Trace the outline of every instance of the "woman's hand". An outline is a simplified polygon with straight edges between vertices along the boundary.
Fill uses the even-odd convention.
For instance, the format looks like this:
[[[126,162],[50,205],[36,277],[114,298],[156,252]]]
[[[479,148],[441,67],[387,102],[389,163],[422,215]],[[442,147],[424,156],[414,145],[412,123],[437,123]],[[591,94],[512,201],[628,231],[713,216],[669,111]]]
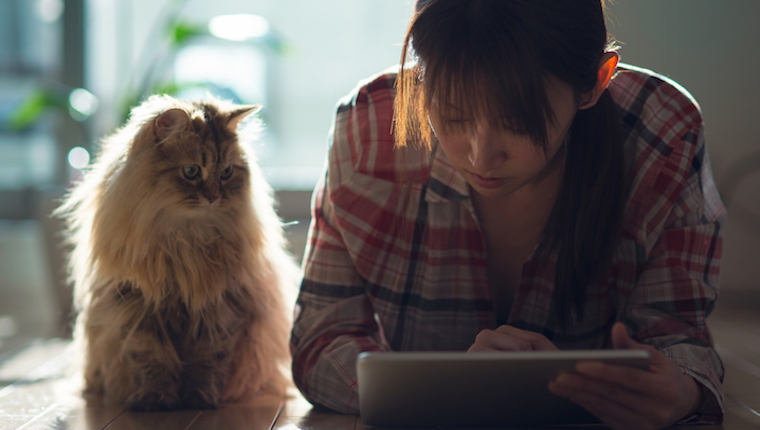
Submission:
[[[528,351],[551,350],[559,350],[556,346],[544,336],[538,333],[518,329],[512,326],[506,325],[502,325],[494,330],[485,329],[478,333],[474,343],[468,350],[468,352],[496,351]]]
[[[577,374],[562,374],[553,382],[549,384],[549,390],[553,393],[567,398],[592,413],[604,423],[613,429],[659,429],[670,425],[695,412],[701,402],[699,389],[694,379],[683,373],[677,365],[653,347],[635,342],[628,336],[625,326],[621,323],[616,323],[612,330],[612,342],[615,349],[641,349],[649,351],[652,357],[650,368],[645,370],[619,365],[612,365],[599,362],[580,362],[576,367]]]

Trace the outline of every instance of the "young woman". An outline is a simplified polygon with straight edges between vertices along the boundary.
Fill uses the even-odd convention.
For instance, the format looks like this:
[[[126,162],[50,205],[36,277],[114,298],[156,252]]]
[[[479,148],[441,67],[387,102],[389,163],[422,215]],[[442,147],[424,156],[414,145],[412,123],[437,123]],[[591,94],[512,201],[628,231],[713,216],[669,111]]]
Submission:
[[[613,428],[659,428],[678,422],[719,422],[722,418],[722,368],[705,321],[717,297],[723,208],[714,185],[707,156],[699,107],[682,87],[650,71],[622,65],[607,38],[601,0],[420,0],[408,31],[401,67],[365,81],[338,105],[325,175],[313,194],[312,224],[291,342],[295,382],[308,400],[344,413],[358,413],[356,358],[361,351],[445,350],[533,350],[611,348],[647,349],[654,357],[649,371],[590,362],[579,365],[577,374],[560,376],[547,388],[585,408]]]

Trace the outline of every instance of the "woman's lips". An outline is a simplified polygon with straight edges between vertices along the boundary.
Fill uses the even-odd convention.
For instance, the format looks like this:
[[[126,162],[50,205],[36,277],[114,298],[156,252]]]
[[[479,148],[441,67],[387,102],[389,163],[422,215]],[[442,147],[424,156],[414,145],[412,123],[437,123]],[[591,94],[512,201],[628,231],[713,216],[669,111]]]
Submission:
[[[497,188],[501,186],[507,182],[509,178],[492,178],[484,177],[474,173],[470,172],[470,174],[476,184],[480,187],[486,189],[490,189]]]

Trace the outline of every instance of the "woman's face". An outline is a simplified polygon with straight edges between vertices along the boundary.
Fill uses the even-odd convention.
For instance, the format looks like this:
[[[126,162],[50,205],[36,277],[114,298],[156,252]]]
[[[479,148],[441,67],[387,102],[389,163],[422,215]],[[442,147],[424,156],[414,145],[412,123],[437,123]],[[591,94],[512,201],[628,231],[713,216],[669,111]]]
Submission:
[[[547,84],[547,94],[554,112],[556,121],[547,124],[547,144],[546,151],[531,140],[529,136],[501,129],[492,125],[485,119],[468,117],[465,111],[460,118],[442,118],[435,97],[429,111],[429,119],[434,132],[443,150],[455,169],[464,177],[474,191],[486,197],[499,197],[508,196],[518,190],[540,185],[544,179],[562,171],[564,157],[556,156],[563,143],[573,121],[577,108],[573,91],[570,86],[554,78]],[[454,127],[465,131],[444,132],[444,121],[460,121],[473,122],[465,127]]]

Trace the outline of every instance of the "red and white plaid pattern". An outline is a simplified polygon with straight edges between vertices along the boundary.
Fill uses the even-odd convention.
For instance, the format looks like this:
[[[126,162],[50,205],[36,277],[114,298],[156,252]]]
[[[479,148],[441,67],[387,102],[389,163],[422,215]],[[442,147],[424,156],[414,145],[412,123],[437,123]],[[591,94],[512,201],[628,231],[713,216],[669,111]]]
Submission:
[[[358,413],[356,358],[361,351],[467,350],[480,330],[496,327],[486,276],[486,249],[465,181],[453,168],[435,141],[432,152],[411,148],[396,151],[391,133],[395,72],[389,71],[364,82],[339,103],[331,137],[326,174],[317,186],[312,199],[312,219],[304,264],[304,274],[291,341],[294,379],[307,400],[344,413]],[[589,285],[583,319],[565,330],[557,321],[553,299],[555,257],[543,258],[535,255],[525,263],[508,324],[543,334],[562,349],[610,348],[610,328],[615,321],[624,321],[634,339],[661,350],[704,387],[705,401],[694,421],[713,422],[722,420],[722,365],[705,322],[717,298],[721,248],[721,226],[726,215],[714,184],[705,147],[700,107],[681,86],[649,71],[622,65],[609,90],[620,109],[627,157],[635,176],[625,215],[623,238],[617,247],[605,283]]]

